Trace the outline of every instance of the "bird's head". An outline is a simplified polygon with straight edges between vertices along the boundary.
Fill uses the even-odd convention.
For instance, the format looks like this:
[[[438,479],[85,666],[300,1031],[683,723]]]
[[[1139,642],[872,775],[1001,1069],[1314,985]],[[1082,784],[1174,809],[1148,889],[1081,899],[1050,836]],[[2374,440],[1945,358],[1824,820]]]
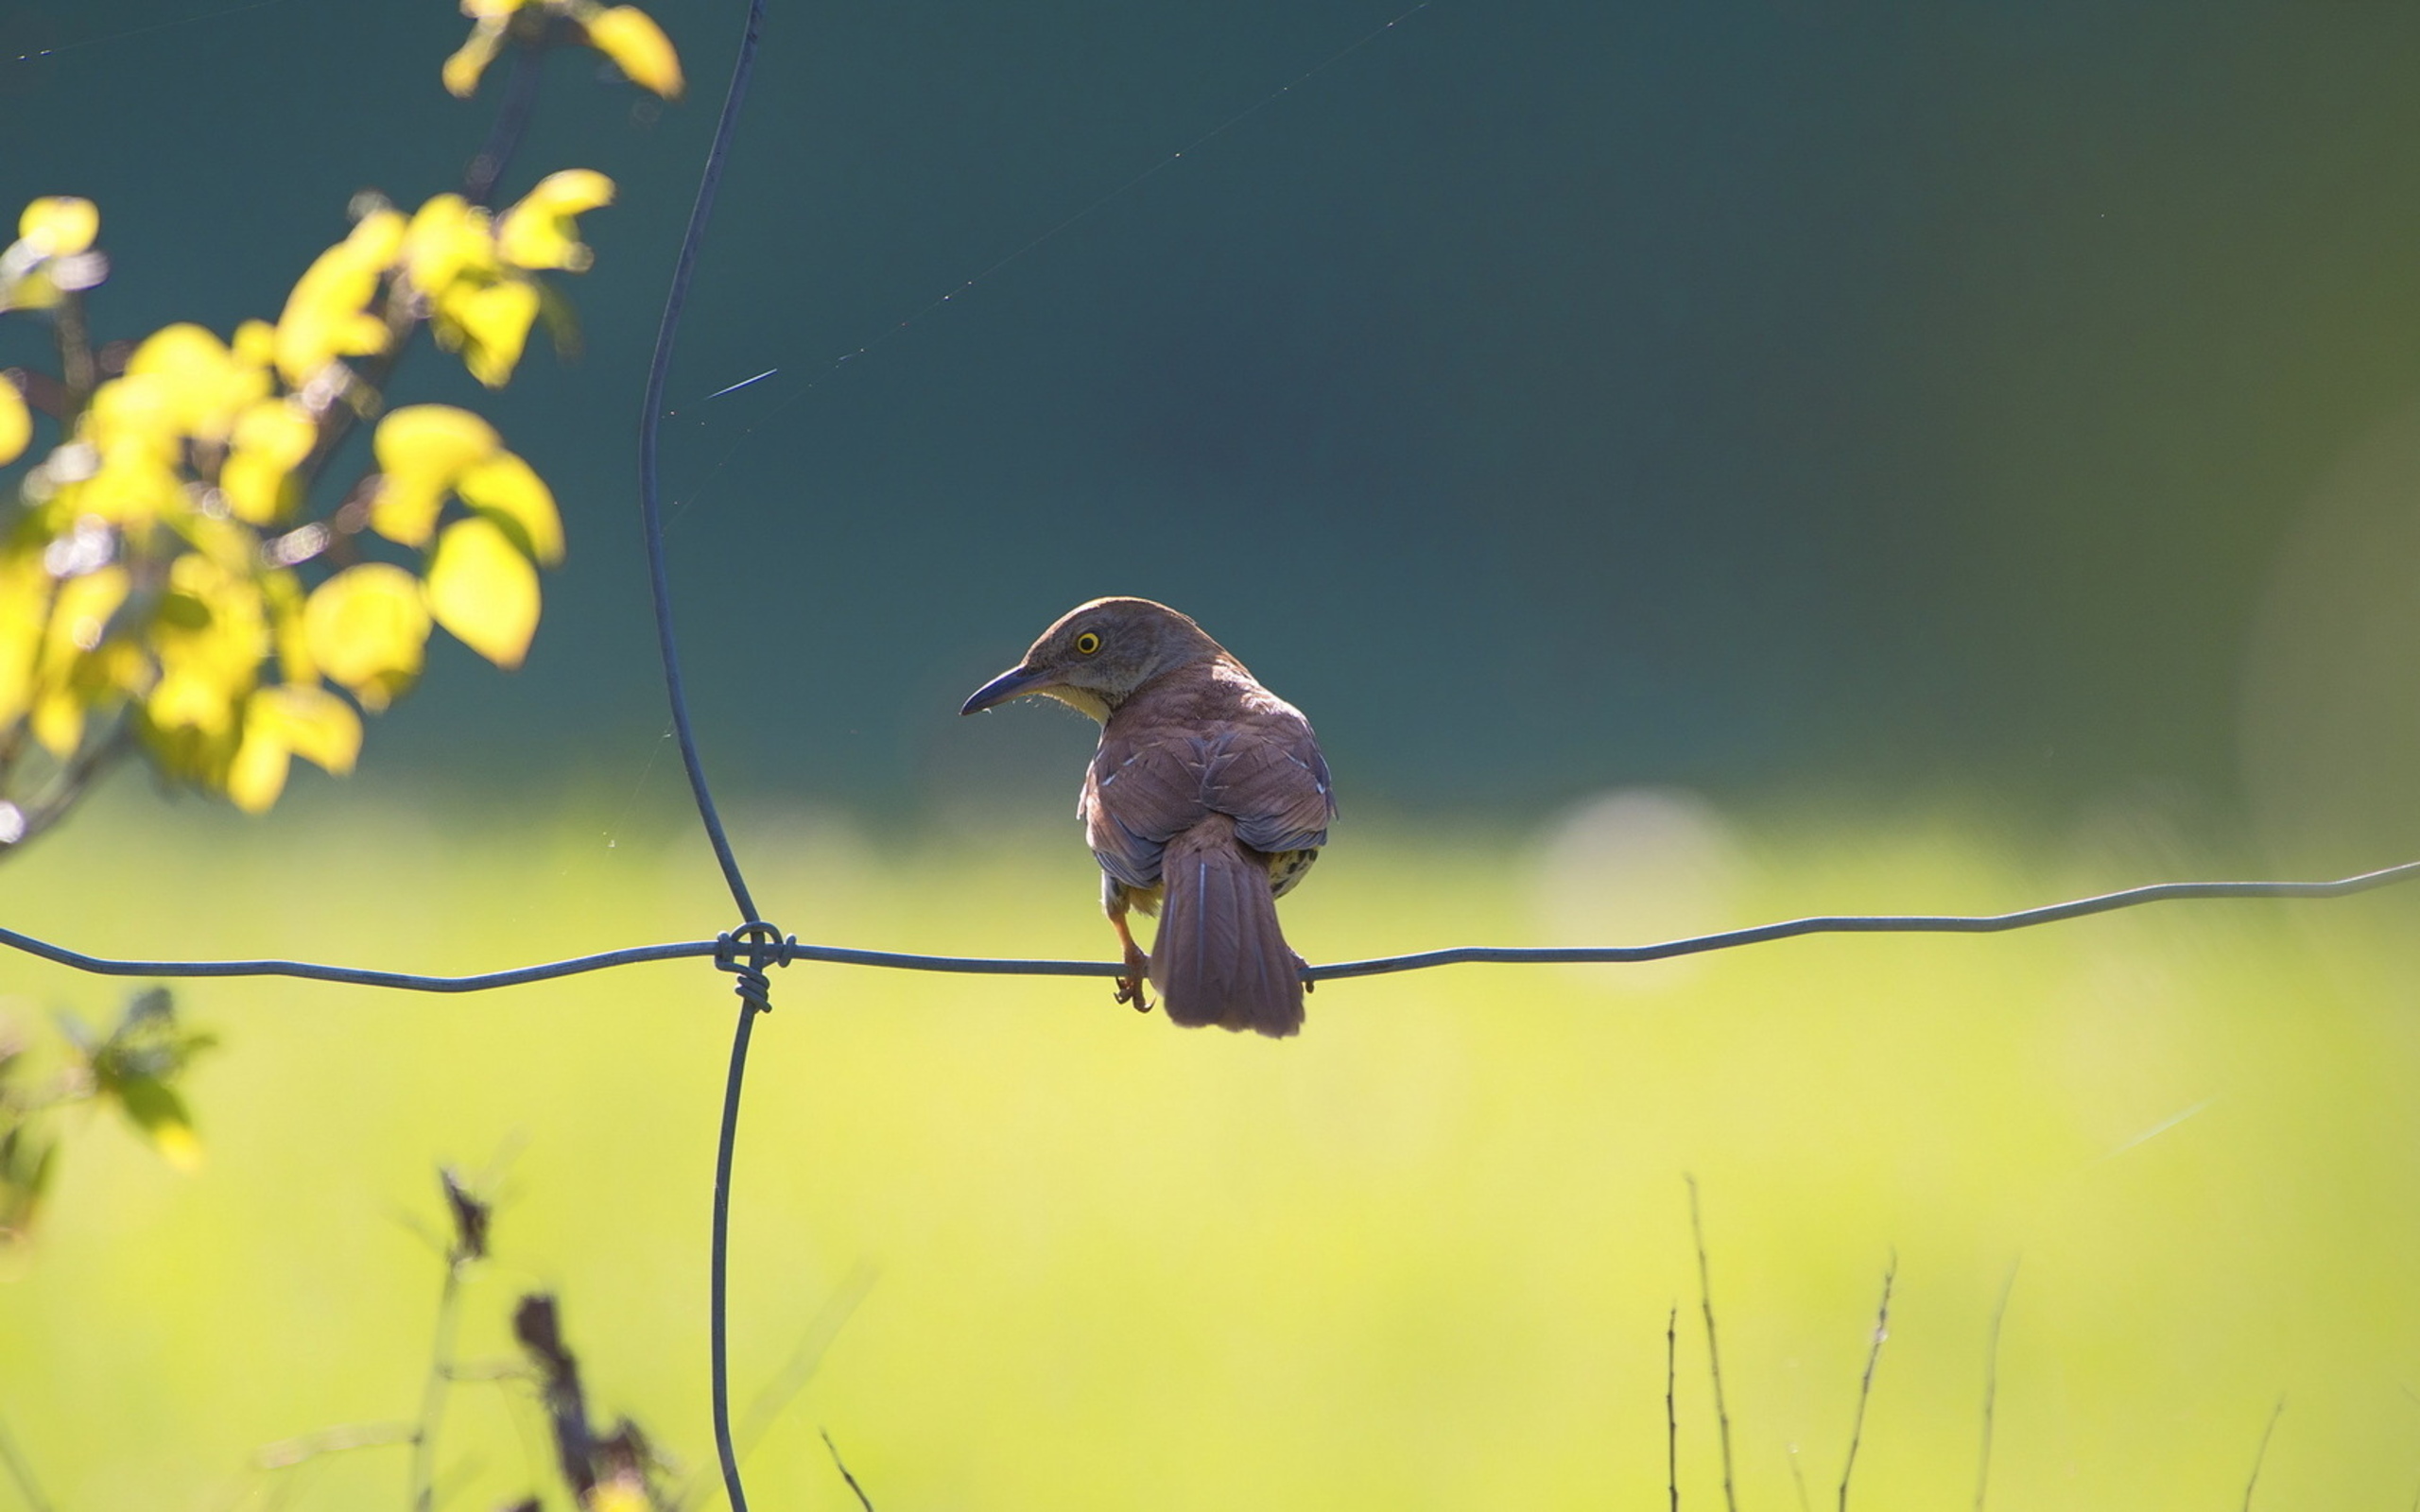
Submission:
[[[1045,695],[1103,722],[1134,690],[1173,668],[1222,656],[1222,648],[1188,616],[1151,600],[1111,596],[1088,602],[1062,616],[1033,643],[1019,663],[987,682],[965,702],[960,713],[970,714],[1027,695]]]

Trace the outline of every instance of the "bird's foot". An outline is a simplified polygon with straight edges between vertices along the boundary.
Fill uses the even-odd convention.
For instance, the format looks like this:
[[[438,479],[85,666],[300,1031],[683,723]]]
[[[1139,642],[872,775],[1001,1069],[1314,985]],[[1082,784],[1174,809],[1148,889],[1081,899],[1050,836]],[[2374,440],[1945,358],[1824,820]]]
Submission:
[[[1117,978],[1115,986],[1115,1001],[1120,1004],[1131,1004],[1138,1013],[1149,1013],[1154,1005],[1145,992],[1145,980],[1139,972],[1135,974]]]
[[[1297,954],[1289,953],[1292,956],[1298,975],[1308,969],[1308,963]],[[1317,983],[1308,979],[1302,979],[1303,989],[1306,994],[1315,990]]]

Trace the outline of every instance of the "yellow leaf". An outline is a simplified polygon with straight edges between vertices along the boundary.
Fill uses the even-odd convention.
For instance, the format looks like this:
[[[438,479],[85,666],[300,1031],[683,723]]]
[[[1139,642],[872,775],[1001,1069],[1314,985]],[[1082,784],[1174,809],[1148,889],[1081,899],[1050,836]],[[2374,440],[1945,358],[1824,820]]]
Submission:
[[[228,767],[223,784],[229,799],[244,812],[257,815],[268,810],[282,793],[289,772],[290,749],[276,730],[247,717],[242,739]]]
[[[593,252],[579,241],[576,215],[613,202],[615,191],[613,181],[601,173],[586,169],[568,169],[550,174],[503,215],[497,226],[496,244],[501,256],[509,263],[528,269],[559,268],[576,272],[587,270],[593,261]]]
[[[450,94],[465,99],[474,94],[484,72],[499,53],[504,37],[504,26],[500,20],[480,19],[464,43],[445,60],[441,72],[441,82]]]
[[[356,761],[364,733],[358,716],[350,705],[323,688],[303,684],[284,684],[256,691],[250,705],[252,714],[273,719],[293,751],[336,775],[350,773]]]
[[[384,352],[389,337],[385,323],[366,309],[376,292],[378,279],[399,253],[406,228],[404,216],[392,210],[380,210],[363,217],[344,241],[323,252],[296,283],[275,329],[273,346],[276,365],[290,386],[302,387],[337,357]]]
[[[127,363],[125,382],[151,379],[167,423],[182,435],[211,442],[225,441],[242,409],[270,393],[270,379],[264,369],[245,364],[211,332],[198,325],[181,322],[163,328],[139,345]]]
[[[318,426],[304,410],[288,399],[263,399],[244,409],[233,422],[232,449],[220,471],[219,485],[233,516],[251,524],[268,524],[286,513],[286,482],[293,470],[307,457],[318,439]]]
[[[130,590],[130,577],[125,567],[112,565],[60,582],[52,604],[43,649],[42,675],[46,682],[64,684],[71,662],[99,646],[111,620],[124,603]]]
[[[12,725],[26,712],[33,695],[38,660],[50,606],[51,576],[43,568],[38,550],[19,550],[0,555],[0,729]]]
[[[462,277],[475,275],[483,283],[500,271],[489,211],[470,204],[461,195],[448,192],[430,198],[412,217],[402,242],[401,254],[406,276],[417,289],[433,297],[441,295]]]
[[[527,334],[542,302],[536,287],[524,279],[510,278],[480,286],[468,279],[456,281],[435,302],[435,330],[441,346],[462,352],[465,365],[475,378],[492,388],[507,383],[524,350]]]
[[[81,743],[85,722],[83,705],[70,691],[60,689],[43,692],[35,698],[31,712],[30,726],[35,738],[53,757],[63,760],[73,755]]]
[[[556,501],[544,483],[525,460],[509,451],[500,451],[496,455],[465,471],[456,483],[456,490],[470,507],[496,518],[520,547],[541,564],[552,566],[563,559],[563,532]]]
[[[437,622],[493,662],[508,668],[519,666],[540,618],[540,593],[535,570],[495,524],[482,517],[451,524],[441,534],[426,576],[429,606]]]
[[[256,690],[245,703],[243,738],[229,767],[225,787],[230,799],[248,813],[266,812],[281,794],[288,775],[290,755],[300,755],[334,773],[349,773],[356,760],[362,736],[358,716],[338,697],[323,689],[305,685],[282,685]]]
[[[632,6],[614,6],[600,12],[584,23],[590,43],[613,60],[634,83],[670,100],[680,98],[684,87],[679,59],[669,39],[647,13]]]
[[[170,1166],[181,1173],[189,1174],[199,1168],[204,1160],[203,1147],[195,1130],[188,1125],[181,1123],[165,1123],[149,1131],[153,1145]]]
[[[31,416],[22,395],[14,383],[4,374],[0,374],[0,466],[14,461],[25,450],[31,438]]]
[[[22,215],[19,228],[20,237],[45,257],[70,256],[87,250],[96,237],[98,225],[97,208],[89,200],[72,197],[44,197],[31,201]]]
[[[368,710],[378,711],[409,687],[421,669],[432,621],[418,579],[399,566],[373,562],[353,566],[330,578],[311,593],[304,608],[304,632],[311,658],[322,672],[354,694]]]
[[[420,546],[428,541],[445,495],[466,470],[495,455],[502,444],[493,427],[475,414],[450,405],[424,404],[400,407],[380,420],[373,439],[373,453],[382,474],[370,523],[378,533],[406,545]]]

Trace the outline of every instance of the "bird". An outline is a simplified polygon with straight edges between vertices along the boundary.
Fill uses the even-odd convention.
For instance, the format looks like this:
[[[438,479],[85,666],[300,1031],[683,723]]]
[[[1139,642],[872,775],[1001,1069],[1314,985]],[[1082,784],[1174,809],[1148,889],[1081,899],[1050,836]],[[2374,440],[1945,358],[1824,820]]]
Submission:
[[[1169,1021],[1283,1038],[1298,1033],[1305,1020],[1303,961],[1284,939],[1274,902],[1300,883],[1325,843],[1336,811],[1329,771],[1307,718],[1267,688],[1190,617],[1163,604],[1137,597],[1103,597],[1078,606],[1047,627],[1018,662],[968,696],[960,713],[969,715],[1028,695],[1050,697],[1101,723],[1100,740],[1083,781],[1077,810],[1102,877],[1102,906],[1124,949],[1116,999],[1149,1012],[1145,979],[1160,992]],[[1148,956],[1127,923],[1130,909],[1162,918]]]

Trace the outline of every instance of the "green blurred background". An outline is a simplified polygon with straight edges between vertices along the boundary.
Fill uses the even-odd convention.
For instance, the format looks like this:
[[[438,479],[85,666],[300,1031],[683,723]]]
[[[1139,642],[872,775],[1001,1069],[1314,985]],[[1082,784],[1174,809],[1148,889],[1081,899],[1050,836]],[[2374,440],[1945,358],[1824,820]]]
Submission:
[[[1334,0],[984,6],[890,2],[776,8],[674,378],[666,465],[674,575],[703,738],[769,917],[810,938],[962,952],[1104,954],[1070,801],[1088,730],[1053,709],[958,721],[957,700],[1077,599],[1131,591],[1185,607],[1318,723],[1346,807],[1334,852],[1287,913],[1314,959],[1465,941],[1630,940],[1809,910],[1999,908],[2167,876],[2351,870],[2419,855],[2420,645],[2420,14],[2387,5],[1363,4]],[[2404,1505],[2420,1474],[2411,903],[2187,906],[2002,940],[1811,941],[1648,973],[1461,971],[1324,988],[1298,1044],[1240,1043],[1132,1018],[1094,984],[984,984],[793,970],[761,1038],[736,1195],[735,1392],[748,1402],[836,1295],[865,1289],[821,1370],[751,1461],[769,1504],[848,1505],[812,1429],[828,1425],[880,1505],[1661,1505],[1664,1309],[1695,1294],[1681,1172],[1703,1182],[1747,1503],[1829,1500],[1887,1252],[1903,1284],[1858,1474],[1866,1505],[1971,1499],[1989,1314],[2014,1263],[1993,1505],[2187,1506],[2238,1500],[2271,1404],[2289,1394],[2261,1488],[2280,1505]],[[594,1389],[703,1466],[702,1237],[727,1002],[709,974],[670,967],[457,1003],[279,984],[204,984],[181,1000],[228,1041],[192,1086],[211,1163],[180,1177],[107,1122],[74,1133],[55,1211],[0,1294],[0,1415],[63,1507],[221,1504],[255,1447],[328,1423],[409,1416],[439,1266],[398,1215],[437,1216],[429,1165],[518,1148],[472,1336],[494,1352],[514,1287],[558,1286]],[[478,404],[563,497],[573,548],[521,674],[443,653],[342,784],[310,777],[262,824],[152,798],[138,778],[0,874],[6,921],[88,949],[472,970],[727,926],[665,734],[631,480],[640,369],[737,25],[736,6],[663,0],[694,98],[659,110],[563,56],[510,191],[573,163],[614,174],[623,202],[588,219],[587,357],[488,397],[424,352],[398,392]],[[409,203],[452,183],[493,107],[446,99],[435,70],[466,24],[438,2],[0,5],[0,200],[77,192],[103,207],[104,335],[268,315],[365,185]],[[456,1408],[459,1504],[498,1503],[531,1479],[504,1393],[466,1386]],[[110,987],[0,962],[11,1019],[113,1008]],[[1685,1492],[1717,1496],[1702,1343],[1683,1339]],[[308,1506],[398,1497],[394,1452],[365,1450],[302,1489]],[[0,321],[0,365],[39,358],[39,330]]]

